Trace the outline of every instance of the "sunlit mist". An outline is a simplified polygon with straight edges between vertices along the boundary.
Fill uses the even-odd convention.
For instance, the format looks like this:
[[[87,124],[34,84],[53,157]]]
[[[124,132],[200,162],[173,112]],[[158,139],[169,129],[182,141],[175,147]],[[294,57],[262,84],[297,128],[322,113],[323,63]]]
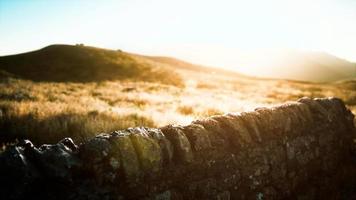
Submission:
[[[215,1],[189,1],[185,0],[173,1],[154,0],[150,1],[127,0],[119,1],[49,1],[41,0],[35,1],[5,0],[0,2],[0,55],[19,53],[40,48],[52,43],[65,43],[74,44],[79,43],[113,49],[122,49],[126,51],[144,54],[172,56],[195,63],[232,69],[246,74],[260,76],[270,76],[271,67],[283,60],[286,53],[285,49],[301,52],[325,52],[350,61],[356,61],[356,1],[345,0],[337,1],[308,0],[288,1],[283,0],[263,1],[231,1],[227,0]]]

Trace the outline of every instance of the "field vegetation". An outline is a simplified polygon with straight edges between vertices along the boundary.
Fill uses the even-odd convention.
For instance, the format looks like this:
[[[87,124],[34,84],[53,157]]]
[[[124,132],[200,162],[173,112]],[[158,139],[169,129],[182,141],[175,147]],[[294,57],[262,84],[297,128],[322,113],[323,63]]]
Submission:
[[[0,131],[1,141],[12,141],[17,138],[29,138],[37,143],[54,142],[64,137],[72,137],[78,141],[82,141],[99,133],[112,131],[134,126],[145,126],[152,127],[161,126],[172,123],[181,124],[186,124],[195,119],[223,113],[248,111],[260,106],[268,106],[277,104],[287,101],[295,100],[304,96],[315,97],[337,96],[343,99],[351,109],[356,110],[356,82],[344,82],[329,84],[312,84],[308,83],[276,80],[232,79],[213,76],[209,74],[197,74],[188,76],[186,71],[185,77],[189,78],[185,87],[181,87],[149,82],[125,81],[112,81],[85,83],[68,83],[36,82],[10,78],[1,80],[0,87]]]
[[[148,57],[115,51],[101,51],[89,48],[88,53],[94,51],[99,63],[112,62],[122,62],[114,66],[113,74],[121,72],[127,75],[131,68],[123,69],[123,63],[136,63],[130,67],[137,69],[146,69],[142,66],[150,66],[148,71],[137,71],[134,75],[121,78],[103,73],[95,74],[92,69],[100,69],[99,65],[93,65],[88,61],[73,61],[72,69],[77,62],[84,65],[75,65],[83,70],[86,63],[91,66],[87,69],[96,75],[94,77],[77,75],[76,72],[66,72],[62,70],[63,66],[58,64],[64,59],[52,63],[57,72],[36,68],[42,76],[35,76],[35,72],[27,73],[25,64],[18,61],[8,61],[15,58],[6,57],[0,59],[0,100],[0,143],[11,142],[17,139],[29,138],[36,143],[53,143],[65,137],[71,137],[75,140],[80,142],[101,132],[109,132],[135,126],[157,127],[169,124],[187,124],[196,119],[231,112],[240,112],[252,110],[257,107],[275,105],[289,101],[293,101],[305,96],[313,98],[335,96],[341,98],[352,110],[356,112],[356,81],[343,81],[327,83],[316,83],[269,79],[260,79],[247,77],[234,73],[190,64],[174,59],[162,57]],[[34,60],[32,56],[25,58],[32,68],[42,62],[47,66],[47,62]],[[157,69],[163,69],[163,75],[153,71]],[[14,66],[13,62],[18,64],[18,68],[9,68],[10,64]],[[124,62],[119,60],[123,57],[129,60]],[[76,59],[82,56],[76,56],[68,60]],[[73,48],[86,48],[84,47],[69,47]]]

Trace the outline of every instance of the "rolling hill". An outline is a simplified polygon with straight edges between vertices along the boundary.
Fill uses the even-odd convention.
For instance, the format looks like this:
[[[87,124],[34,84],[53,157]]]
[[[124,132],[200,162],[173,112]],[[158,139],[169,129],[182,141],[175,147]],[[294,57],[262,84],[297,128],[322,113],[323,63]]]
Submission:
[[[236,78],[251,78],[251,76],[246,76],[234,71],[193,64],[175,58],[158,56],[148,56],[125,52],[120,50],[111,50],[80,45],[51,45],[39,50],[20,54],[0,57],[0,77],[6,76],[27,79],[35,81],[60,82],[86,82],[112,80],[137,80],[161,83],[175,85],[183,85],[183,77],[188,73],[183,74],[178,72],[183,71],[214,74]],[[314,82],[328,82],[352,79],[356,77],[356,64],[347,61],[326,53],[314,52],[284,51],[282,56],[274,57],[275,55],[266,54],[259,59],[260,66],[259,77],[264,78],[272,78]]]
[[[0,57],[0,68],[2,75],[12,75],[21,78],[35,81],[66,82],[86,82],[112,80],[125,80],[125,79],[164,83],[165,84],[182,85],[181,77],[173,71],[153,63],[146,62],[142,59],[135,57],[128,53],[119,50],[117,51],[84,46],[60,45],[51,45],[36,51],[14,55]]]
[[[258,65],[257,63],[254,68],[259,69],[259,77],[273,78],[317,82],[329,82],[352,79],[356,78],[356,64],[327,53],[321,52],[305,52],[294,50],[285,50],[282,52],[277,53],[273,52],[267,52],[261,57],[254,58],[249,64],[253,65],[255,60],[258,60]]]
[[[252,78],[252,76],[247,76],[238,72],[221,68],[205,66],[196,64],[193,64],[182,60],[170,57],[158,56],[148,56],[135,54],[131,54],[139,59],[143,59],[146,61],[161,65],[161,66],[171,68],[177,70],[187,70],[193,72],[200,72],[214,74],[218,74],[232,77],[245,78]]]

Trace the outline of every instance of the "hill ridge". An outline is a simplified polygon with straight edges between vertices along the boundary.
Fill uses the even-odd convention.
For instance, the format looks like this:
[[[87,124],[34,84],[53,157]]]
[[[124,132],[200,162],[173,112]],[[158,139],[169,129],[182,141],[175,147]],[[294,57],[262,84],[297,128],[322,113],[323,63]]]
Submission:
[[[122,51],[118,51],[88,46],[57,44],[53,44],[37,50],[15,55],[0,56],[0,70],[16,75],[22,78],[37,81],[72,82],[83,82],[130,79],[154,82],[158,82],[166,84],[181,85],[182,83],[180,76],[176,73],[166,69],[144,62],[135,58],[128,53]]]

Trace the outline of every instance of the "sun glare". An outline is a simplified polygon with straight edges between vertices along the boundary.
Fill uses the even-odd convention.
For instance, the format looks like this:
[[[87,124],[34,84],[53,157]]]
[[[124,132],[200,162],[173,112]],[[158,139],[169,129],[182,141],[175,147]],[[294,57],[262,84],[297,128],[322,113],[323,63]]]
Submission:
[[[292,49],[308,51],[319,51],[328,52],[351,61],[356,61],[355,53],[356,49],[356,27],[354,23],[356,16],[356,6],[354,2],[348,1],[324,1],[318,0],[284,1],[280,0],[266,1],[231,1],[227,0],[219,1],[171,1],[156,0],[152,1],[107,1],[100,5],[90,1],[80,1],[72,3],[70,7],[66,3],[59,1],[38,1],[30,3],[5,1],[0,1],[0,24],[1,30],[0,55],[17,53],[42,47],[52,43],[66,43],[73,44],[77,43],[114,49],[120,48],[127,51],[150,55],[163,55],[172,56],[195,63],[231,69],[251,75],[263,75],[269,66],[273,65],[279,55],[273,52],[277,49]],[[11,8],[17,5],[17,9]]]

